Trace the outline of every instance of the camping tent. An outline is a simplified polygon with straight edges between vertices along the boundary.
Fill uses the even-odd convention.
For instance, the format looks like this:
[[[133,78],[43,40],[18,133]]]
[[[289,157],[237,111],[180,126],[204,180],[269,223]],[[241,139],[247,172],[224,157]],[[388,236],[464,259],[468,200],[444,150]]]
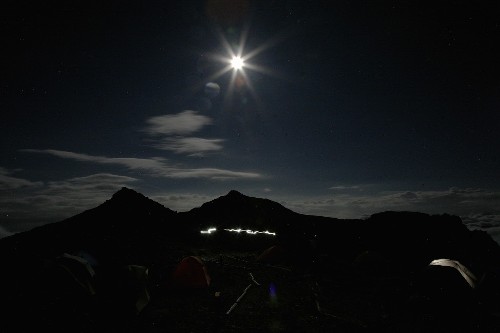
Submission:
[[[110,313],[119,317],[123,315],[138,315],[146,306],[150,300],[150,295],[148,289],[148,267],[137,265],[119,265],[113,266],[101,267],[97,274],[98,292],[103,307]]]
[[[410,308],[409,314],[416,318],[425,318],[425,322],[432,326],[434,330],[439,332],[464,331],[470,332],[475,331],[476,325],[479,318],[480,309],[475,288],[478,283],[473,273],[465,266],[457,260],[447,259],[437,259],[431,261],[422,271],[417,277],[414,286],[416,291],[411,297],[409,302]],[[419,329],[419,331],[429,331],[428,327]]]
[[[143,310],[150,301],[150,297],[149,292],[147,288],[148,282],[148,268],[144,266],[134,265],[128,265],[124,267],[124,274],[127,280],[131,303],[135,304],[134,305],[135,313],[138,314]]]
[[[429,265],[430,266],[452,267],[453,268],[462,276],[469,285],[471,288],[475,289],[477,285],[477,279],[473,273],[465,266],[458,261],[449,259],[437,259],[432,261]]]
[[[420,296],[420,299],[424,300],[438,312],[447,311],[451,313],[461,312],[465,309],[475,305],[475,293],[476,279],[473,273],[468,270],[465,266],[456,260],[446,259],[436,259],[431,262],[421,273],[415,285]]]
[[[198,257],[194,256],[189,256],[182,259],[175,269],[172,275],[172,283],[174,287],[187,288],[207,288],[210,284],[211,280],[206,267],[202,260]]]
[[[473,273],[458,261],[449,259],[437,259],[432,261],[422,272],[418,284],[421,289],[420,291],[430,299],[439,300],[448,303],[454,303],[454,300],[458,300],[463,301],[467,298],[471,300],[474,296],[477,280]]]
[[[286,251],[284,247],[279,245],[275,245],[268,248],[261,253],[257,258],[257,262],[268,264],[278,264],[283,263],[286,259]]]
[[[67,253],[63,253],[63,254],[57,257],[56,260],[57,265],[63,269],[72,279],[75,283],[81,287],[84,291],[90,295],[95,295],[95,284],[94,280],[95,276],[95,272],[94,270],[87,260],[81,257],[73,255]]]

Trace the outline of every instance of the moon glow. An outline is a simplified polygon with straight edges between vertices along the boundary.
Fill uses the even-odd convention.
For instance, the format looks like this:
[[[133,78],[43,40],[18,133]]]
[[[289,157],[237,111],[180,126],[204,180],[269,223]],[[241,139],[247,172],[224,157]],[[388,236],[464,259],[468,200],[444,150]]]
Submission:
[[[244,64],[243,59],[239,56],[234,56],[231,60],[231,65],[233,69],[237,70],[241,70],[243,68]]]

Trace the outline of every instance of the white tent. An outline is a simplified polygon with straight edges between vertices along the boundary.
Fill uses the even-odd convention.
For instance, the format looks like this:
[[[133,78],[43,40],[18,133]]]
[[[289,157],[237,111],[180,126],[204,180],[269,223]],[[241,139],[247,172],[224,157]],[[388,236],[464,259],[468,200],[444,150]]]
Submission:
[[[459,262],[455,260],[447,259],[435,259],[428,265],[431,266],[443,266],[452,267],[456,269],[473,289],[475,289],[477,285],[477,279],[473,273],[465,266]]]

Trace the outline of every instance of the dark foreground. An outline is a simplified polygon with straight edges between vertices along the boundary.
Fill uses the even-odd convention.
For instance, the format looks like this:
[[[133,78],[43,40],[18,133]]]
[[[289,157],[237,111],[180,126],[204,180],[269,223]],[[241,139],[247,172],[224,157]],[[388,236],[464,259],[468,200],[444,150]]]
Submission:
[[[64,221],[0,240],[1,332],[379,332],[500,332],[500,248],[485,232],[469,231],[458,217],[446,215],[434,216],[419,213],[391,212],[376,214],[365,220],[338,220],[297,214],[272,201],[248,197],[233,191],[186,213],[176,213],[129,189],[122,189],[104,204]],[[209,285],[179,284],[173,277],[183,259],[191,255],[200,258],[210,279]],[[472,286],[455,268],[428,266],[432,260],[444,258],[458,261],[476,275]],[[223,233],[222,229],[236,226],[276,231],[276,236]],[[83,266],[59,258],[65,253],[84,257],[92,270],[92,274]],[[215,225],[222,231],[212,235],[202,235],[199,231]],[[277,245],[279,250],[263,256],[267,249]]]
[[[498,332],[500,328],[500,317],[494,305],[484,303],[479,292],[463,285],[451,286],[436,280],[437,288],[425,283],[421,276],[399,274],[381,266],[380,258],[368,263],[354,262],[350,264],[317,258],[314,263],[293,262],[288,258],[271,264],[257,261],[258,251],[241,251],[200,248],[171,248],[162,265],[150,268],[146,287],[150,296],[148,304],[137,314],[133,309],[137,286],[120,284],[119,278],[96,285],[96,295],[85,294],[68,279],[53,280],[55,274],[31,276],[26,282],[31,284],[11,305],[2,321],[2,332],[31,332],[41,330],[52,332],[414,332]],[[173,287],[168,278],[178,262],[186,255],[197,255],[204,261],[211,278],[211,284],[205,288]],[[105,270],[96,270],[96,276],[105,274]]]

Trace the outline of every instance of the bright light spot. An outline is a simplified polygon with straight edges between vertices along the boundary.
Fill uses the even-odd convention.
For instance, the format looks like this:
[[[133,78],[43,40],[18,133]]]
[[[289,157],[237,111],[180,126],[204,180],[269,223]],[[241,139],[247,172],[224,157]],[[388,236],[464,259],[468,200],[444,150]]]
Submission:
[[[233,69],[237,70],[241,70],[243,68],[244,64],[243,59],[239,56],[234,56],[231,60],[231,65]]]
[[[249,229],[244,229],[238,228],[240,229],[223,229],[230,232],[234,232],[238,233],[245,232],[245,233],[254,235],[257,234],[265,234],[274,236],[277,234],[273,232],[269,232],[268,230],[262,231],[253,231]]]
[[[211,234],[211,233],[216,231],[218,229],[214,228],[208,228],[210,229],[200,231],[201,234]]]

